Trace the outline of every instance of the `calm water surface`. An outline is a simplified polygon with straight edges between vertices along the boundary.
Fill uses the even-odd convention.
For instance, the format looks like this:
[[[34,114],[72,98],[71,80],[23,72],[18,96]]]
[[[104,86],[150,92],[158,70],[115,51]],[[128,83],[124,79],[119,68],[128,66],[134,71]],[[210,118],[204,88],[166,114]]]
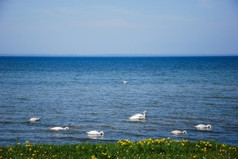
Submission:
[[[111,142],[122,139],[139,140],[146,138],[162,138],[169,137],[173,139],[204,140],[215,140],[224,143],[238,145],[238,57],[142,57],[138,58],[130,57],[117,57],[113,58],[105,57],[77,57],[0,57],[0,145],[8,145],[29,140],[34,143],[54,143],[58,144],[65,143],[96,142]],[[139,122],[130,122],[129,117],[137,113],[141,113],[145,110],[149,111],[146,120]],[[87,136],[86,132],[91,130],[105,131],[103,138],[91,139]],[[213,128],[209,131],[198,131],[193,127],[198,124],[211,124]],[[177,129],[186,130],[189,134],[174,137],[170,132]],[[56,126],[69,127],[68,131],[53,132],[48,129]],[[28,123],[30,117],[40,117],[40,121],[35,123]],[[127,84],[123,84],[123,80],[128,80]]]

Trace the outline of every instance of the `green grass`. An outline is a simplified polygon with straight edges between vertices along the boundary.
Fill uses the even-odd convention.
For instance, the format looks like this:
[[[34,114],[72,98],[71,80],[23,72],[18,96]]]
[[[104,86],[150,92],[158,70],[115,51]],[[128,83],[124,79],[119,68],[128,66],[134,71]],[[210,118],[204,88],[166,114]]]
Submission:
[[[131,158],[149,158],[147,159],[156,158],[154,159],[161,158],[185,158],[189,159],[194,158],[207,158],[205,159],[218,158],[233,159],[238,158],[238,147],[222,144],[215,142],[209,142],[203,141],[195,142],[191,142],[187,140],[178,141],[169,138],[165,139],[145,139],[140,141],[134,142],[127,140],[122,141],[120,140],[116,143],[102,143],[92,144],[88,143],[76,144],[50,145],[52,144],[32,144],[28,141],[23,145],[19,143],[12,146],[0,146],[0,159],[3,158],[13,159],[17,158],[24,159],[41,159],[52,158],[73,159],[77,158],[84,159],[93,159],[100,158],[98,159],[115,158],[124,159]]]

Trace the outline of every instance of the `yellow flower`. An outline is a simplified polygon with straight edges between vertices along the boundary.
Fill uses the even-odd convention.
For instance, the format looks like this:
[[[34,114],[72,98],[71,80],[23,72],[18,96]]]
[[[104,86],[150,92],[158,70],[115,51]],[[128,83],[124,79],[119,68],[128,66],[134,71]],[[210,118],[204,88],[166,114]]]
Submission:
[[[14,150],[10,147],[8,150],[10,152]]]
[[[20,153],[20,156],[23,156],[23,153]]]
[[[106,156],[108,154],[103,152],[102,151],[102,155]]]
[[[198,156],[194,155],[193,158],[196,158]]]
[[[205,152],[207,151],[207,148],[205,146],[203,149],[200,149]]]
[[[91,158],[92,159],[96,159],[98,158],[94,156],[96,155],[92,155]]]

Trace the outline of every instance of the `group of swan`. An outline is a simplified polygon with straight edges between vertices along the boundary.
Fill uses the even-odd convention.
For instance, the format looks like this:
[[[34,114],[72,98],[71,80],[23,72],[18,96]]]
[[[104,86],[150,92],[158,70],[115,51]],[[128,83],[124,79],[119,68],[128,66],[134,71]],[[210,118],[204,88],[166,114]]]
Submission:
[[[194,127],[198,130],[210,130],[212,128],[210,124],[206,125],[202,124],[198,124],[198,125]],[[187,131],[183,130],[185,131],[177,130],[175,130],[171,132],[171,134],[176,135],[183,134],[187,134]]]
[[[50,128],[50,130],[55,131],[68,130],[69,130],[69,127],[64,127],[66,128],[60,127],[52,127],[54,128]],[[33,117],[29,119],[29,122],[34,123],[32,122],[36,122],[40,120],[40,119],[41,118]]]
[[[130,121],[136,121],[145,120],[147,111],[144,111],[143,114],[136,114],[130,117]],[[86,132],[89,137],[92,138],[99,136],[103,136],[104,134],[104,132],[102,131],[98,132],[100,131],[93,130],[91,131]],[[202,124],[198,124],[198,125],[194,127],[199,130],[207,130],[211,129],[211,125],[210,124],[206,125]],[[187,131],[183,130],[185,131],[177,130],[175,130],[170,133],[174,135],[187,134]],[[50,130],[54,131],[69,130],[69,127],[64,127],[66,128],[60,127],[52,127],[54,128],[50,128]],[[34,117],[29,119],[29,122],[35,122],[40,120],[40,118],[39,118]]]
[[[147,117],[146,116],[147,111],[144,111],[143,114],[136,114],[132,116],[129,118],[131,122],[132,121],[138,121],[143,120]],[[194,127],[199,130],[207,130],[211,129],[211,125],[210,124],[206,125],[202,124],[200,124]],[[187,131],[183,130],[185,131],[177,130],[175,130],[170,133],[176,135],[183,134],[187,134]]]
[[[104,135],[104,132],[102,131],[98,132],[100,131],[93,130],[92,131],[86,132],[89,137],[102,136]],[[54,127],[49,129],[52,131],[58,131],[69,130],[69,127],[63,127],[65,128],[61,127]],[[33,123],[31,122],[36,122],[40,120],[40,118],[32,117],[34,118],[30,118],[29,121],[29,122]]]

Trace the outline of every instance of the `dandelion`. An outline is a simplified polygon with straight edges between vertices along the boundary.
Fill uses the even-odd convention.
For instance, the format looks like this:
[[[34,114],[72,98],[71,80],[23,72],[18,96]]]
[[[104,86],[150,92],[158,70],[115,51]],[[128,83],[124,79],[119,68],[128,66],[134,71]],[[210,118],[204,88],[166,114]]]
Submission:
[[[23,156],[23,153],[20,153],[20,156]]]
[[[207,148],[205,147],[201,149],[202,151],[206,152],[207,150]]]
[[[102,155],[106,156],[108,154],[103,152],[102,151]]]
[[[194,154],[193,158],[197,158],[196,154],[195,156]]]
[[[97,158],[94,154],[93,156],[92,154],[91,159],[97,159]]]
[[[14,150],[10,147],[8,150],[8,152],[12,152]]]
[[[27,140],[25,143],[27,144],[24,146],[29,147],[31,146],[31,143]]]

